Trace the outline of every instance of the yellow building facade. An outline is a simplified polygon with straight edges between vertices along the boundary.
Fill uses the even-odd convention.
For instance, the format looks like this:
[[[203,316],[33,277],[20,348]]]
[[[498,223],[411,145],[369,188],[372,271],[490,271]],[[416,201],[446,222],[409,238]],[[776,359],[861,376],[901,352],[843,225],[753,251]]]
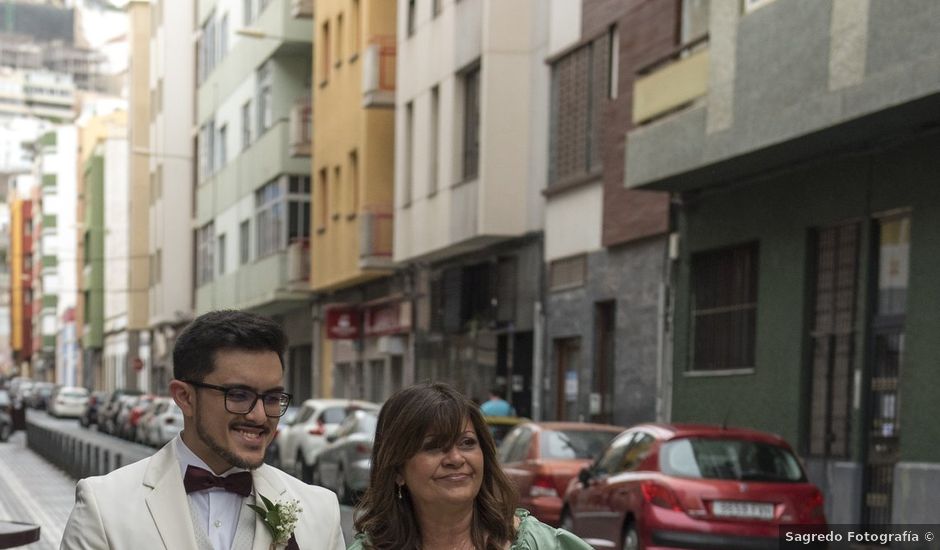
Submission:
[[[394,109],[396,2],[388,0],[325,0],[317,2],[314,30],[313,114],[312,199],[311,287],[315,291],[332,291],[367,281],[387,274],[392,259],[394,171]]]

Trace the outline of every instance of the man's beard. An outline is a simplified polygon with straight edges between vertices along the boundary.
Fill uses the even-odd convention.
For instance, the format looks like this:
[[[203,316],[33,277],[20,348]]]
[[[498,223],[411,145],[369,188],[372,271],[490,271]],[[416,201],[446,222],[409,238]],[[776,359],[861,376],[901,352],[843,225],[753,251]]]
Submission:
[[[263,459],[255,463],[251,463],[225,448],[216,441],[208,432],[199,418],[196,419],[196,431],[197,435],[207,447],[235,467],[251,470],[257,469],[263,465]]]

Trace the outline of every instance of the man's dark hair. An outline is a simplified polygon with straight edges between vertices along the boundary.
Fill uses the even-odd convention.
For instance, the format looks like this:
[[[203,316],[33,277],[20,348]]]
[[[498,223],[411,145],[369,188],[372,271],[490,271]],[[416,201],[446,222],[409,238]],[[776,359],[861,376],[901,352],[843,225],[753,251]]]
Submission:
[[[178,337],[173,351],[174,379],[200,382],[213,370],[216,351],[223,350],[270,351],[277,353],[283,370],[283,355],[287,346],[287,338],[281,327],[271,319],[257,314],[234,310],[220,310],[206,313],[198,317],[187,326]]]

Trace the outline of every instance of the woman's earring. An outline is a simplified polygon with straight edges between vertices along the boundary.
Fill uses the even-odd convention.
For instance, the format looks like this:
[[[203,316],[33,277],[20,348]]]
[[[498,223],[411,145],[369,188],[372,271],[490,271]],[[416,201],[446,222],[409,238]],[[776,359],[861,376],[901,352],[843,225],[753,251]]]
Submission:
[[[402,498],[402,485],[397,485],[397,497],[400,501]]]

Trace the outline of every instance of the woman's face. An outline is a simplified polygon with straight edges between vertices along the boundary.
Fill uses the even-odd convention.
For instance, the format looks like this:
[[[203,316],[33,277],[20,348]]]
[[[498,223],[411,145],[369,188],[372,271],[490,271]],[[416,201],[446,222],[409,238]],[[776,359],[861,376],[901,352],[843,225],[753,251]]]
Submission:
[[[398,482],[404,482],[418,511],[446,506],[455,507],[472,506],[482,484],[484,472],[484,456],[472,422],[467,418],[462,433],[451,449],[432,448],[433,437],[426,436],[424,446],[405,463]]]

